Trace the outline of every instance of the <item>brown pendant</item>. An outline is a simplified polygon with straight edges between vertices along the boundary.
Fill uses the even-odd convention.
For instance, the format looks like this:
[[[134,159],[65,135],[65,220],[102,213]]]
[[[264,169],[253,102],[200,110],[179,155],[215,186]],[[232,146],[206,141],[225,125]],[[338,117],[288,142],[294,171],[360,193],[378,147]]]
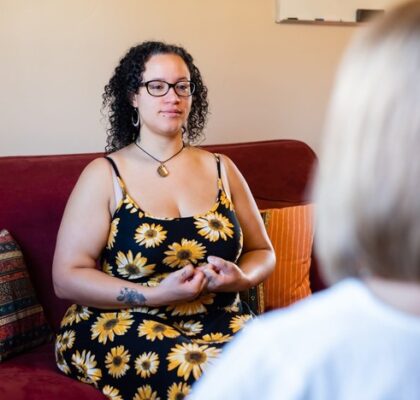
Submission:
[[[164,164],[161,164],[157,169],[157,171],[159,175],[159,176],[163,177],[167,177],[169,175],[169,171],[168,170]]]

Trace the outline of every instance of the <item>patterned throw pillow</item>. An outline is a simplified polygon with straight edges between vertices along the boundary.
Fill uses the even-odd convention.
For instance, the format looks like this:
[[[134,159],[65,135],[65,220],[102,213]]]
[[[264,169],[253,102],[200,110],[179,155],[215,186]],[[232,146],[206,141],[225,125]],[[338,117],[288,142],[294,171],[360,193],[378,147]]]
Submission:
[[[277,260],[275,270],[264,283],[265,308],[268,310],[287,306],[311,294],[309,276],[313,239],[313,223],[312,219],[313,205],[309,204],[308,205],[288,207],[279,209],[270,209],[261,211],[265,226],[274,248]]]
[[[0,230],[0,362],[14,355],[35,347],[52,339],[51,331],[46,321],[42,307],[37,301],[33,287],[30,281],[24,260],[19,246],[7,230]]]

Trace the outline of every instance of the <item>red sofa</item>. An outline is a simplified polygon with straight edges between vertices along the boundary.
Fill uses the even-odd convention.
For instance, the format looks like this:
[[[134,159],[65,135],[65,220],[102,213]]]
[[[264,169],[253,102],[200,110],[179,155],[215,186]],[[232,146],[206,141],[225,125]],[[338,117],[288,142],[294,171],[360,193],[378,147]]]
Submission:
[[[57,328],[68,303],[56,297],[53,290],[51,275],[51,268],[56,236],[66,201],[81,171],[87,163],[102,154],[88,154],[32,156],[0,157],[0,186],[2,192],[0,206],[0,228],[7,228],[21,246],[38,298],[44,308],[46,316],[53,329]],[[232,158],[244,175],[260,208],[279,207],[308,203],[306,187],[316,160],[314,152],[304,143],[293,140],[273,140],[246,143],[204,146],[207,150],[223,153]],[[67,378],[56,369],[52,342],[0,363],[0,398],[18,400],[24,399],[43,400],[55,399],[66,400],[101,399],[105,398],[100,392],[90,386]],[[315,261],[311,266],[311,286],[314,292],[324,287],[319,278]]]

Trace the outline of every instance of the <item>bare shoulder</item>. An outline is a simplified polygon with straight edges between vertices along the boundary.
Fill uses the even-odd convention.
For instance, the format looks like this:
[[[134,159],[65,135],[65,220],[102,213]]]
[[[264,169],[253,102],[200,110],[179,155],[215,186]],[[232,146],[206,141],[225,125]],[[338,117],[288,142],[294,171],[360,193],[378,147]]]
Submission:
[[[224,172],[230,181],[233,180],[239,180],[243,179],[243,177],[241,173],[231,158],[223,154],[220,154],[221,164],[222,168],[222,172]]]
[[[111,169],[111,165],[109,161],[104,157],[100,157],[95,159],[88,163],[81,173],[80,178],[82,179],[93,180],[103,178],[110,177]]]
[[[72,193],[72,198],[81,196],[97,200],[101,198],[108,202],[113,191],[112,174],[111,164],[104,157],[100,157],[93,160],[84,168],[77,181]]]
[[[205,170],[213,170],[215,163],[215,159],[214,154],[206,150],[199,147],[189,146],[185,148],[189,155],[189,162],[196,166],[198,168],[202,168]]]
[[[209,161],[214,164],[215,157],[215,153],[206,150],[202,148],[192,146],[188,148],[191,154],[200,159],[204,161]],[[237,169],[233,161],[227,156],[221,153],[216,153],[217,154],[219,155],[221,161],[222,167],[224,167],[227,169],[232,169],[237,170]]]
[[[98,158],[90,162],[84,169],[81,174],[68,199],[62,221],[63,229],[68,229],[65,227],[84,226],[86,222],[92,226],[99,221],[108,221],[109,217],[110,202],[113,194],[112,179],[109,163],[105,158]]]
[[[212,157],[214,157],[212,153],[202,148],[195,146],[186,146],[185,149],[193,156],[202,159],[208,159]]]
[[[234,163],[231,158],[230,158],[226,155],[222,153],[219,153],[219,154],[221,161],[226,169],[237,169],[236,165]]]

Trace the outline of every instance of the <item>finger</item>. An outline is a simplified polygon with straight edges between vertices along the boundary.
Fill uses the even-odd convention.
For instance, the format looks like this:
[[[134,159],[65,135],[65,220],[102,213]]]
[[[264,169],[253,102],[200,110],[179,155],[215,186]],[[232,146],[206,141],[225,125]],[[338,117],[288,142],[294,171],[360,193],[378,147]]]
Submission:
[[[214,267],[210,264],[206,264],[196,268],[196,271],[199,271],[205,274],[206,276],[210,274],[212,270],[213,271],[214,271]]]
[[[214,267],[210,267],[203,270],[203,272],[204,274],[209,281],[214,280],[216,278],[217,278],[218,273],[212,268]]]
[[[196,270],[203,271],[209,267],[209,264],[204,264],[202,265],[201,265],[195,268]]]
[[[198,293],[201,292],[202,288],[207,285],[207,279],[204,273],[200,271],[195,271],[194,276],[187,282],[193,287],[195,287],[195,289]]]
[[[218,282],[214,279],[209,279],[207,285],[207,290],[211,292],[213,292],[217,291],[220,286]]]
[[[222,258],[215,256],[211,255],[207,257],[207,259],[208,263],[212,264],[216,264],[223,260]]]
[[[184,281],[191,279],[194,275],[194,267],[190,264],[188,264],[180,270],[179,270],[181,278]]]
[[[208,281],[207,285],[208,289],[213,291],[219,288],[222,282],[220,274],[216,273],[218,272],[210,271],[206,276]]]
[[[200,292],[204,292],[202,291],[205,290],[208,284],[208,279],[205,277],[204,277],[201,284],[200,291]]]
[[[205,275],[205,271],[203,271],[195,269],[194,272],[193,280],[198,281],[199,281],[205,278],[206,274]]]
[[[222,258],[215,256],[208,256],[207,261],[208,259],[208,262],[218,269],[225,269],[226,267],[227,261]]]

